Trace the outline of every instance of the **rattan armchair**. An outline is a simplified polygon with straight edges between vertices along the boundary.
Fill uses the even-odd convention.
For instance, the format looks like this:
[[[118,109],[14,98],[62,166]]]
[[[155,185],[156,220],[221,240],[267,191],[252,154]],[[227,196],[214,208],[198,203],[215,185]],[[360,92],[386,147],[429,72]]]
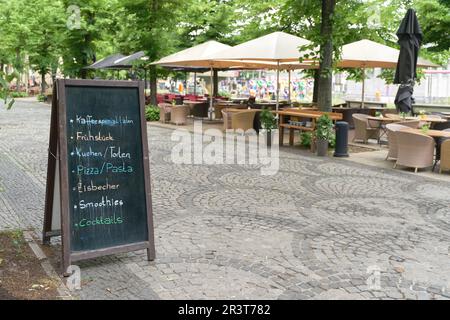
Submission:
[[[210,108],[209,102],[204,102],[206,103],[196,104],[192,107],[191,114],[194,118],[208,118],[209,116],[209,106]]]
[[[160,122],[165,123],[170,122],[170,117],[171,113],[172,105],[165,103],[161,103],[157,105],[160,110]]]
[[[444,171],[450,171],[450,139],[443,141],[440,148],[440,173],[442,173]]]
[[[369,118],[369,115],[363,114],[353,114],[352,117],[354,121],[355,129],[355,135],[353,141],[359,140],[365,142],[363,143],[368,143],[369,138],[370,139],[379,139],[380,132],[380,128],[375,128],[370,126],[368,118]]]
[[[190,114],[190,107],[188,106],[182,105],[180,106],[173,106],[171,110],[171,122],[176,125],[182,125],[186,124],[188,115]]]
[[[405,121],[399,122],[397,124],[411,128],[416,129],[421,127],[421,121],[417,120],[409,120]]]
[[[400,130],[409,128],[406,126],[400,124],[394,123],[392,124],[388,124],[387,123],[386,128],[388,143],[389,150],[387,155],[386,160],[397,160],[398,151],[398,147],[397,138],[395,133]]]
[[[436,145],[434,139],[428,136],[422,134],[405,131],[397,131],[395,133],[397,140],[398,148],[397,161],[394,167],[395,169],[398,165],[413,168],[417,174],[418,169],[428,168],[433,166],[435,146]]]
[[[248,110],[236,112],[234,111],[227,111],[226,109],[222,111],[224,126],[224,130],[241,130],[246,131],[254,128],[254,124],[255,116],[256,115],[255,111]]]

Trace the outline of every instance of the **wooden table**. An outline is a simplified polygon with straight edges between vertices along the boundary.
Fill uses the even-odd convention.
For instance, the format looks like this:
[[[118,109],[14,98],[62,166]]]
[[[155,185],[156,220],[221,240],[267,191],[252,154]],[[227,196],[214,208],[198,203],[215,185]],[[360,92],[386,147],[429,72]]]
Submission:
[[[420,134],[421,134],[429,136],[433,138],[450,138],[450,132],[437,130],[427,130],[425,133],[423,130],[419,129],[416,129],[409,128],[401,130],[404,131]]]
[[[386,124],[396,123],[404,120],[400,120],[396,118],[380,117],[376,117],[370,116],[369,118],[368,116],[369,126],[373,128],[373,127],[370,122],[377,122],[377,127],[375,127],[381,131],[381,134],[378,135],[378,144],[382,145],[381,144],[381,139],[383,136],[387,136],[387,131]]]
[[[294,134],[295,130],[312,132],[313,136],[316,129],[316,122],[321,116],[326,114],[330,117],[332,121],[338,121],[343,119],[342,114],[337,113],[314,111],[309,110],[305,111],[291,110],[285,111],[272,111],[278,115],[280,119],[279,126],[279,143],[282,147],[284,143],[284,130],[287,129],[289,130],[289,143],[292,147],[294,144]],[[284,117],[306,119],[311,119],[311,126],[304,126],[292,125],[284,122]],[[314,152],[314,147],[312,143],[311,148]]]

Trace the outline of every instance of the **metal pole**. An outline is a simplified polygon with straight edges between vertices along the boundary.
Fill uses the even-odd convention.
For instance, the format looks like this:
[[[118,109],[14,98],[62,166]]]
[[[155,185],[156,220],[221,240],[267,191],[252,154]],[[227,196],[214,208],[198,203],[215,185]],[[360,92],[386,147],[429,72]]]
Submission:
[[[214,81],[214,70],[212,66],[211,68],[211,72],[210,79],[211,77],[210,90],[210,102],[209,115],[209,119],[212,120],[213,120],[213,101]]]
[[[288,103],[291,104],[291,71],[289,68],[288,73]]]
[[[196,97],[197,87],[197,74],[198,73],[194,72],[194,94]]]
[[[280,61],[278,61],[277,64],[277,87],[276,92],[277,90],[276,101],[276,110],[278,113],[279,109],[279,102],[280,84]]]
[[[365,104],[365,80],[366,76],[365,71],[365,67],[363,67],[362,72],[362,101],[361,108],[364,108]]]

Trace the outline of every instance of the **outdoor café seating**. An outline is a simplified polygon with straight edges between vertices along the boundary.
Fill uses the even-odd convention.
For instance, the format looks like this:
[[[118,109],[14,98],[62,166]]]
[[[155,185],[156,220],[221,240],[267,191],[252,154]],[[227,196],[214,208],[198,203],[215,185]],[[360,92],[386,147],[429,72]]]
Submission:
[[[397,141],[396,132],[405,129],[409,128],[408,127],[400,124],[393,123],[391,124],[387,124],[386,126],[389,150],[387,155],[386,160],[397,160],[398,152],[398,145]]]
[[[367,144],[369,139],[379,139],[380,131],[381,130],[377,127],[372,127],[369,122],[369,118],[370,116],[366,114],[353,114],[352,116],[354,121],[355,127],[355,135],[353,141],[360,140],[358,141],[363,141],[363,143]]]
[[[160,122],[165,123],[170,122],[172,105],[170,104],[164,103],[160,103],[159,102],[158,107],[160,111]]]
[[[190,113],[190,109],[189,106],[182,105],[180,106],[173,106],[171,109],[171,113],[170,118],[171,116],[170,122],[176,125],[183,125],[187,123],[187,118]]]
[[[402,125],[411,128],[416,129],[421,127],[421,121],[417,120],[409,120],[405,121],[401,121],[397,123],[400,125]]]
[[[440,173],[442,173],[445,171],[450,171],[450,139],[448,139],[443,142],[442,143],[440,149]]]
[[[208,118],[209,114],[209,102],[204,102],[196,104],[195,104],[191,106],[191,115],[195,118]]]
[[[448,140],[450,140],[450,138],[446,137],[441,137],[435,140],[437,145],[436,148],[436,164],[439,162],[441,162],[441,172],[446,170],[442,170],[442,167],[444,167],[446,166],[445,162],[446,158],[446,156],[443,157],[441,156],[447,152],[448,152],[445,146],[443,148],[444,143]],[[444,129],[446,130],[441,130],[444,132],[450,132],[450,129]],[[442,161],[442,158],[444,158],[444,161]],[[444,165],[442,164],[443,162],[444,164]]]
[[[246,131],[254,128],[254,123],[256,112],[249,110],[239,110],[223,109],[222,113],[224,124],[224,131],[229,130],[242,130]]]
[[[401,130],[395,133],[398,146],[398,151],[397,160],[394,168],[401,166],[414,168],[416,173],[421,169],[433,167],[434,161],[435,148],[436,144],[433,138],[423,134]]]

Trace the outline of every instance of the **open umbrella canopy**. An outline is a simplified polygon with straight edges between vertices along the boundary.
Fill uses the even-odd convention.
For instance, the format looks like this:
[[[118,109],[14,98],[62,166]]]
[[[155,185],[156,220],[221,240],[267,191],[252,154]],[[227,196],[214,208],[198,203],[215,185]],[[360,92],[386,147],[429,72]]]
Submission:
[[[215,41],[211,40],[199,45],[186,49],[163,58],[151,64],[156,65],[166,66],[170,68],[173,67],[186,67],[201,68],[199,67],[208,68],[225,68],[229,66],[224,63],[215,63],[209,58],[214,54],[229,48],[231,48],[231,46]]]
[[[299,47],[311,44],[311,42],[305,39],[282,32],[275,32],[244,43],[212,55],[215,60],[255,60],[269,62],[298,62],[301,55]]]
[[[114,65],[114,62],[125,57],[124,55],[120,54],[113,54],[102,59],[87,67],[85,68],[88,69],[100,69],[109,68]]]
[[[107,57],[85,68],[88,69],[114,69],[119,70],[132,68],[134,63],[139,60],[143,60],[146,59],[144,51],[140,51],[131,55],[126,56],[122,54],[114,54]]]
[[[399,90],[396,97],[395,102],[398,110],[404,112],[409,112],[413,111],[413,105],[414,101],[413,94],[415,81],[417,77],[417,68],[419,52],[423,36],[415,11],[409,8],[397,32],[398,42],[401,47],[394,81],[395,84],[400,84]]]
[[[130,55],[116,60],[114,63],[114,67],[117,68],[127,68],[132,67],[135,62],[136,64],[136,61],[145,61],[148,59],[143,51],[138,52]]]
[[[339,67],[346,68],[396,68],[399,60],[400,50],[368,40],[362,40],[342,46],[342,56],[341,60],[338,64]],[[419,67],[438,67],[437,65],[424,59],[419,58],[417,65]]]

